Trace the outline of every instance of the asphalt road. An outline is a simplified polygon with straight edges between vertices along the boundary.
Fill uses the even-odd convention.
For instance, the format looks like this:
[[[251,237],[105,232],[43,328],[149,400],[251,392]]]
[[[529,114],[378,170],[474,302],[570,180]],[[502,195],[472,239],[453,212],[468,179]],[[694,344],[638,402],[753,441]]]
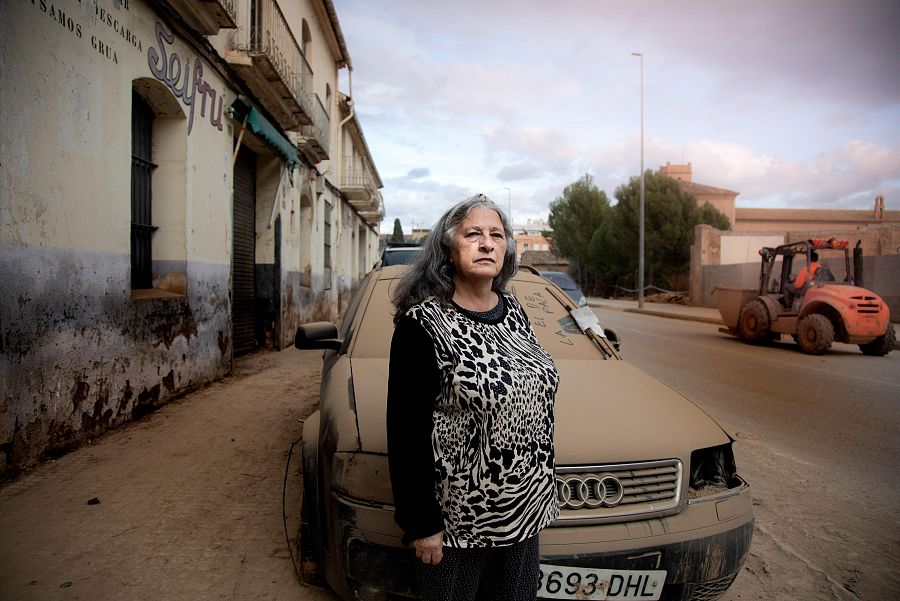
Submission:
[[[687,396],[722,422],[738,439],[735,446],[739,472],[752,483],[758,527],[745,573],[740,576],[725,599],[767,598],[772,599],[862,599],[899,598],[900,534],[896,512],[900,502],[900,351],[881,358],[863,356],[855,346],[838,344],[824,356],[802,355],[791,340],[767,346],[752,346],[719,332],[715,325],[595,309],[604,326],[616,329],[622,341],[623,357]]]

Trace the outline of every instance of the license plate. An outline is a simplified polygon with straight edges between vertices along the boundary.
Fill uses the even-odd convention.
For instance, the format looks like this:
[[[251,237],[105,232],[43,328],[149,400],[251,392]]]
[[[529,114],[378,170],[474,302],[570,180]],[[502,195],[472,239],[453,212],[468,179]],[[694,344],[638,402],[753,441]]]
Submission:
[[[660,598],[665,580],[666,570],[612,570],[570,567],[541,564],[538,597],[548,599],[611,600],[635,600],[654,601]]]

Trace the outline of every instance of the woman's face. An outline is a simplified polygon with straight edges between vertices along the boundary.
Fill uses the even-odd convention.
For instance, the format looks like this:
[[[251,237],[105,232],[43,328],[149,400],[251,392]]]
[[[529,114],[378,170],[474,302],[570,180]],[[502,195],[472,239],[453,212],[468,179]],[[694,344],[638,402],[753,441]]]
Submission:
[[[499,274],[503,266],[507,245],[503,224],[497,211],[483,207],[476,207],[463,219],[454,236],[451,253],[457,277],[463,280],[491,280]]]

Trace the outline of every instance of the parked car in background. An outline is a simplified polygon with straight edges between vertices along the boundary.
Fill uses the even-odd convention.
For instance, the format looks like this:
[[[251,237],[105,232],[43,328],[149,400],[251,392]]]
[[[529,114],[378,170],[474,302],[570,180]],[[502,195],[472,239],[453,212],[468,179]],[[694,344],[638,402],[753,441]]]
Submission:
[[[387,266],[412,264],[418,256],[421,246],[417,243],[389,243],[382,251],[379,264],[383,267]]]
[[[580,306],[587,306],[586,297],[578,284],[570,275],[564,272],[552,271],[544,271],[539,274],[558,286],[564,291]]]
[[[733,440],[713,418],[675,391],[623,360],[598,325],[586,326],[593,312],[579,307],[555,285],[537,274],[521,270],[508,286],[526,311],[538,338],[557,364],[561,379],[555,405],[556,486],[561,516],[540,534],[541,579],[539,597],[559,599],[648,599],[711,601],[720,597],[738,574],[749,550],[754,523],[750,487],[738,474],[732,450]],[[416,599],[415,554],[401,543],[402,531],[394,524],[385,421],[388,365],[393,326],[390,293],[406,266],[376,267],[361,281],[338,324],[323,321],[300,326],[295,343],[299,349],[325,349],[319,409],[304,422],[302,451],[304,476],[300,544],[304,578],[326,582],[344,601]]]

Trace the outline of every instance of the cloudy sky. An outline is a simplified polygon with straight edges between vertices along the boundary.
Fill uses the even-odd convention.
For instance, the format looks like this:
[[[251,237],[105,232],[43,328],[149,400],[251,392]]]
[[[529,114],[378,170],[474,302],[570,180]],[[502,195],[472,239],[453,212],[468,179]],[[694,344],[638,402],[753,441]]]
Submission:
[[[900,2],[894,0],[565,0],[558,2],[531,0],[334,0],[353,64],[352,95],[383,185],[386,214],[381,230],[389,234],[397,217],[405,228],[430,227],[450,204],[481,191],[512,211],[515,222],[547,217],[548,207],[566,185],[588,172],[612,201],[615,188],[640,172],[640,59],[630,53],[644,53],[644,167],[691,162],[696,182],[738,191],[737,206],[871,209],[877,194],[885,195],[887,209],[900,210]],[[341,90],[349,91],[345,69]]]

